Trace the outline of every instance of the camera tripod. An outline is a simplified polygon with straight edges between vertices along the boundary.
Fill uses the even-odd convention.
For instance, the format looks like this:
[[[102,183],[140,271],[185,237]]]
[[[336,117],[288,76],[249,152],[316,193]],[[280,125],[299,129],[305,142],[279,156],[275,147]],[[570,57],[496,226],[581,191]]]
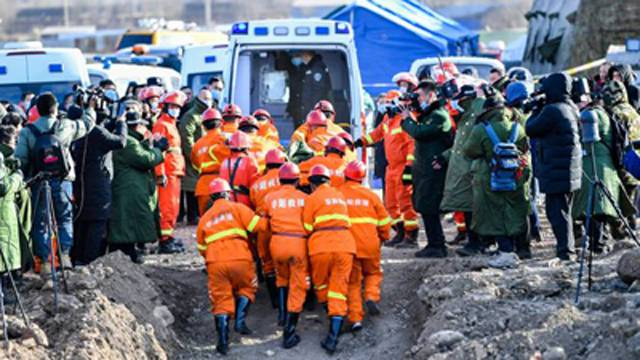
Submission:
[[[594,244],[590,246],[591,235],[590,235],[596,198],[596,196],[603,196],[607,200],[614,209],[618,218],[623,225],[626,231],[639,247],[640,243],[634,231],[631,227],[609,190],[604,185],[598,175],[597,163],[595,155],[595,142],[588,143],[590,154],[590,158],[593,170],[593,179],[588,179],[591,182],[589,191],[585,222],[585,232],[581,246],[580,263],[577,282],[577,286],[575,298],[575,304],[578,304],[581,291],[581,285],[584,269],[584,265],[587,249],[589,247],[588,272],[588,289],[591,290],[592,284],[592,272],[593,252]]]
[[[0,259],[6,272],[15,295],[17,304],[18,305],[23,319],[27,328],[31,328],[29,319],[26,313],[22,302],[21,297],[11,271],[6,257],[0,246]],[[0,281],[0,314],[2,317],[3,339],[6,347],[8,348],[9,341],[8,334],[8,325],[6,317],[5,301],[5,297],[4,288],[2,281]],[[15,307],[14,312],[15,314]]]

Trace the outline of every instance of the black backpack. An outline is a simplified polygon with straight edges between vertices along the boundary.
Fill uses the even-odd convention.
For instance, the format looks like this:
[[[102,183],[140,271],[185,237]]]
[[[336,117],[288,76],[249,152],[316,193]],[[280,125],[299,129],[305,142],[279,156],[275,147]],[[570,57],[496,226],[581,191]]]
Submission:
[[[620,121],[613,119],[613,115],[609,117],[612,138],[612,142],[610,150],[614,166],[619,169],[624,168],[624,155],[629,144],[628,130],[624,124]]]
[[[55,125],[48,131],[42,132],[33,124],[29,124],[28,127],[36,139],[31,154],[32,169],[34,174],[44,173],[53,178],[62,179],[66,177],[71,170],[71,163],[68,155],[61,143],[59,138],[55,134]]]

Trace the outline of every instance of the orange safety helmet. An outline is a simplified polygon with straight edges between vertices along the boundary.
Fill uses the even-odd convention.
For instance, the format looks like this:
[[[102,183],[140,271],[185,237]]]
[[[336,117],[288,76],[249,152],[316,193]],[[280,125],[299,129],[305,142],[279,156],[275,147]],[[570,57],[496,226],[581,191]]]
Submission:
[[[287,162],[282,165],[279,170],[279,179],[282,180],[298,180],[300,177],[300,172],[299,168],[295,163]]]
[[[322,111],[318,110],[314,110],[310,112],[309,113],[306,118],[306,123],[310,126],[327,126],[328,122],[327,118],[326,117]]]
[[[341,132],[336,136],[338,136],[344,140],[347,145],[347,146],[351,147],[354,145],[354,141],[352,136],[348,133],[344,131],[342,132]]]
[[[390,90],[386,93],[385,98],[385,100],[390,101],[392,101],[402,96],[402,94],[400,91],[396,90]]]
[[[331,150],[335,150],[343,154],[347,151],[346,150],[347,146],[345,141],[339,136],[335,136],[331,138],[330,138],[326,144],[325,148],[325,152],[327,152]]]
[[[310,170],[309,177],[324,177],[328,180],[331,176],[330,170],[325,166],[321,164],[320,164],[313,166]]]
[[[228,182],[224,179],[220,178],[216,178],[210,182],[208,189],[209,191],[209,195],[212,195],[225,192],[231,192],[231,188]]]
[[[365,178],[366,174],[366,167],[362,161],[355,160],[348,163],[345,168],[344,173],[345,178],[355,181],[361,182]]]
[[[254,111],[253,116],[254,117],[259,121],[261,121],[261,118],[268,118],[265,120],[271,120],[272,118],[271,114],[266,110],[264,109],[258,109]]]
[[[228,147],[232,150],[238,150],[249,149],[251,146],[251,140],[247,134],[240,131],[238,131],[231,135],[228,143]]]
[[[177,90],[167,94],[162,101],[163,104],[168,104],[175,105],[181,107],[183,107],[187,99],[187,97],[185,93],[179,90]]]
[[[314,109],[315,110],[319,110],[323,112],[329,112],[335,115],[335,110],[333,104],[327,100],[321,100],[315,104]]]
[[[407,82],[411,87],[409,90],[418,86],[418,81],[417,77],[413,74],[409,72],[400,72],[395,75],[392,79],[392,81],[398,85],[399,85],[400,82]]]
[[[265,156],[265,162],[267,165],[270,164],[279,164],[281,165],[288,161],[285,153],[279,149],[275,148],[268,151]]]
[[[228,117],[242,117],[242,111],[240,107],[238,105],[234,104],[227,104],[224,108],[222,113],[223,117],[223,118]]]
[[[142,89],[139,94],[139,100],[141,101],[145,101],[151,98],[156,97],[160,98],[163,94],[164,92],[163,88],[162,88],[158,86],[149,86]]]
[[[248,115],[243,117],[240,121],[237,128],[241,129],[247,127],[253,127],[256,131],[260,128],[258,122],[255,117],[251,116],[252,115]]]
[[[36,106],[35,105],[31,107],[28,112],[28,123],[32,123],[39,119],[40,115]]]
[[[209,108],[202,113],[201,117],[203,122],[218,120],[222,121],[222,116],[220,112],[215,108]]]

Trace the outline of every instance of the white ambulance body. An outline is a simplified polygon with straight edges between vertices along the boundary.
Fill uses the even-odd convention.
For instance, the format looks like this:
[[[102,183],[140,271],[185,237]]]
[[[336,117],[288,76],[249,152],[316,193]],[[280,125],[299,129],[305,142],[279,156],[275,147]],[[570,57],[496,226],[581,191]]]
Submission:
[[[246,115],[261,107],[271,113],[279,130],[283,144],[287,145],[293,130],[293,121],[286,112],[289,96],[289,80],[287,71],[276,70],[276,57],[284,52],[290,53],[302,50],[310,50],[321,56],[323,61],[328,68],[332,87],[331,91],[332,101],[336,111],[336,122],[345,125],[355,138],[362,135],[364,119],[363,88],[353,36],[353,30],[348,23],[330,20],[310,19],[283,19],[242,22],[233,24],[230,34],[229,44],[225,58],[224,83],[225,81],[224,104],[234,103],[239,105]]]
[[[182,78],[182,82],[181,86],[189,86],[195,94],[204,86],[206,86],[211,78],[222,78],[224,67],[224,59],[227,48],[227,43],[214,44],[186,46],[183,53],[181,73]]]
[[[0,50],[0,99],[9,101],[13,103],[18,103],[22,94],[28,91],[32,91],[36,95],[47,91],[52,92],[61,103],[65,96],[73,92],[73,86],[77,84],[85,87],[90,85],[85,58],[79,49],[71,48],[43,48],[35,44],[28,43],[23,47],[11,43],[11,49]]]
[[[157,77],[162,79],[164,85],[168,92],[180,89],[181,78],[179,73],[173,69],[162,67],[146,65],[120,64],[117,63],[113,64],[107,60],[106,62],[87,64],[90,80],[92,85],[97,85],[103,80],[110,79],[116,84],[117,90],[120,97],[124,96],[130,82],[135,82],[138,84],[145,84],[150,77]]]

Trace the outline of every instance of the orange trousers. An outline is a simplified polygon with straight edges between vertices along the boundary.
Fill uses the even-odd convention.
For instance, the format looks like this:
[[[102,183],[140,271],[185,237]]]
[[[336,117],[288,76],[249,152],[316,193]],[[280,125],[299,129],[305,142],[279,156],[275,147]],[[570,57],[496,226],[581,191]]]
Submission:
[[[217,315],[227,314],[233,318],[235,315],[235,298],[241,296],[247,297],[252,304],[255,300],[255,296],[257,289],[257,280],[255,268],[253,261],[247,260],[231,260],[233,261],[215,262],[207,263],[209,297],[212,305],[212,314]]]
[[[274,274],[275,270],[270,249],[271,236],[271,232],[259,232],[257,235],[257,246],[258,255],[261,261],[262,267],[262,273],[265,275],[270,274]]]
[[[380,290],[383,278],[383,272],[380,263],[380,259],[366,258],[354,258],[349,285],[348,298],[348,318],[351,323],[361,322],[364,318],[363,301],[363,283],[364,285],[364,301],[370,300],[376,302],[380,302]]]
[[[311,256],[311,276],[319,303],[328,303],[328,316],[343,316],[347,315],[347,296],[352,265],[354,256],[350,253],[338,252],[332,252],[328,253],[322,253]]]
[[[404,168],[404,164],[401,166],[388,166],[386,171],[385,180],[385,187],[384,198],[385,206],[391,218],[395,221],[404,221],[404,226],[405,230],[410,231],[414,230],[418,228],[418,216],[412,205],[412,186],[402,184],[402,175]]]
[[[208,205],[210,200],[210,196],[206,195],[197,195],[196,198],[198,205],[199,215],[202,217],[207,210],[208,210],[207,205]]]
[[[288,287],[287,307],[287,311],[297,313],[301,312],[306,298],[306,294],[309,287],[308,259],[306,248],[306,239],[275,235],[272,237],[270,246],[271,254],[275,266],[276,282],[276,287]]]
[[[180,199],[181,181],[179,176],[167,176],[167,184],[163,187],[158,185],[158,194],[160,214],[161,241],[167,240],[173,236],[179,212]]]

